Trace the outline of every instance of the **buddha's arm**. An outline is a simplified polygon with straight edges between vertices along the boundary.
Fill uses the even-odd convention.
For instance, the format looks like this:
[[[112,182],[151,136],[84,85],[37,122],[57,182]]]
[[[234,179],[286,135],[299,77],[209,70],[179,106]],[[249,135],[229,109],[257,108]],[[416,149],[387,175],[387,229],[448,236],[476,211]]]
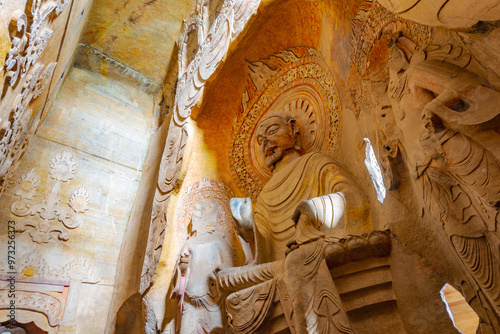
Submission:
[[[322,224],[330,229],[334,228],[338,223],[344,213],[345,201],[343,193],[338,192],[335,193],[313,198],[302,202],[298,205],[292,217],[292,218],[297,224],[301,215],[307,216],[308,220],[318,230]]]
[[[267,281],[274,278],[282,273],[282,261],[277,261],[258,265],[228,268],[223,269],[217,273],[217,278],[219,286],[224,290],[230,292],[235,292]]]

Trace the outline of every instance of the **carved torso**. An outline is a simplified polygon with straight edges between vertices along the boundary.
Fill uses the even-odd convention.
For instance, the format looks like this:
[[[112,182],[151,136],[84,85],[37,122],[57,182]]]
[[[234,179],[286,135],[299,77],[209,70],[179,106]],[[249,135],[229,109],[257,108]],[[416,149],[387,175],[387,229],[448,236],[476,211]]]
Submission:
[[[211,299],[215,297],[214,293],[210,293],[211,290],[209,277],[217,266],[232,266],[231,250],[230,246],[223,236],[216,234],[211,234],[193,238],[188,240],[181,251],[181,255],[187,255],[189,258],[189,277],[186,283],[186,294],[191,298],[201,298],[206,297],[208,293]]]
[[[294,223],[291,219],[294,210],[302,201],[334,192],[335,186],[345,178],[340,174],[341,169],[337,166],[331,157],[322,153],[309,153],[292,161],[281,169],[275,172],[270,180],[263,189],[257,198],[254,215],[257,229],[257,241],[259,249],[259,262],[264,263],[284,259],[285,255],[286,243],[293,238],[295,231]]]

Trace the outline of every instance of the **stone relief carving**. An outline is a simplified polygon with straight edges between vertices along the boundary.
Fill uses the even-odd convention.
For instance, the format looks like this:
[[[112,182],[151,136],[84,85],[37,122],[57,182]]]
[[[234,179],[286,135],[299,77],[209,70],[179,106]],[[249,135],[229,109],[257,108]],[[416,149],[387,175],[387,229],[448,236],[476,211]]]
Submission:
[[[189,237],[182,247],[178,257],[173,280],[175,285],[171,296],[178,299],[178,310],[176,332],[189,334],[194,333],[223,333],[226,326],[226,320],[223,294],[218,288],[214,273],[222,267],[233,267],[232,247],[222,229],[223,225],[222,215],[225,213],[221,204],[214,200],[201,198],[192,211]]]
[[[498,111],[493,107],[500,96],[498,92],[498,78],[487,72],[453,32],[427,28],[412,29],[416,24],[401,19],[387,20],[373,32],[372,23],[376,15],[368,12],[357,18],[367,20],[354,22],[368,32],[354,31],[353,45],[375,45],[379,38],[386,38],[388,42],[388,73],[379,77],[372,75],[371,81],[365,80],[366,86],[377,99],[376,106],[360,103],[361,108],[354,113],[376,111],[376,132],[379,160],[387,189],[396,190],[402,181],[403,169],[407,169],[413,186],[422,201],[425,212],[430,214],[435,231],[457,260],[452,265],[461,281],[456,284],[462,285],[465,297],[480,317],[480,331],[491,331],[498,326],[500,289],[498,285],[499,237],[497,228],[499,216],[498,179],[499,168],[498,133]],[[412,3],[415,7],[400,13],[404,18],[413,19],[421,7],[429,4],[424,1],[398,1],[386,5],[395,6]],[[368,48],[362,62],[353,61],[362,76],[370,66]],[[476,12],[472,11],[469,20],[462,21],[465,28],[473,19]],[[442,26],[451,22],[445,19],[433,25]],[[437,6],[447,6],[453,2],[442,2]],[[364,36],[371,36],[375,39],[363,40]],[[435,20],[428,13],[426,19]],[[436,16],[439,21],[444,17]]]
[[[218,230],[225,235],[229,240],[234,234],[234,228],[231,222],[231,212],[228,204],[233,194],[231,189],[222,182],[203,177],[201,180],[190,185],[182,194],[178,204],[175,216],[175,228],[177,237],[184,240],[188,239],[189,233],[189,225],[192,219],[192,211],[199,201],[203,199],[212,201],[220,206],[219,213],[220,217]]]
[[[183,27],[177,43],[179,47],[179,78],[184,73],[187,67],[204,41],[211,26],[209,8],[214,3],[224,3],[224,1],[218,0],[197,0],[194,6],[194,8],[189,17],[183,21]]]
[[[497,264],[500,259],[499,249],[500,239],[497,228],[500,217],[499,210],[500,168],[498,150],[494,148],[500,139],[494,129],[499,126],[496,105],[500,98],[500,93],[493,89],[485,79],[463,67],[453,64],[445,59],[433,58],[433,53],[420,49],[409,39],[404,36],[394,35],[390,49],[390,80],[389,91],[396,123],[402,130],[406,157],[405,161],[416,182],[425,204],[465,267],[475,280],[491,307],[500,316],[500,273]],[[454,55],[454,60],[461,58]]]
[[[298,206],[293,215],[293,220],[296,225],[296,235],[288,242],[285,259],[247,267],[225,268],[217,274],[219,284],[222,289],[232,293],[227,299],[226,304],[230,328],[237,333],[251,333],[261,330],[267,319],[274,318],[270,314],[273,303],[278,297],[291,333],[352,333],[350,326],[329,270],[347,263],[366,260],[375,257],[385,257],[389,255],[391,248],[389,232],[374,232],[360,236],[353,236],[341,239],[329,237],[319,231],[322,225],[329,227],[334,226],[342,214],[335,211],[335,194],[304,201]]]
[[[151,283],[157,265],[161,255],[167,222],[167,216],[166,212],[171,192],[176,187],[185,153],[185,150],[188,137],[189,125],[187,124],[179,127],[171,123],[161,161],[157,187],[155,191],[155,195],[153,203],[152,214],[145,257],[141,275],[141,285],[140,290],[142,294]]]
[[[326,236],[345,235],[352,217],[343,218],[345,204],[360,208],[365,201],[361,191],[350,181],[344,172],[329,155],[317,152],[305,153],[301,143],[308,143],[308,128],[301,123],[302,119],[296,119],[290,104],[284,102],[285,110],[270,110],[259,118],[254,130],[250,129],[245,130],[253,133],[256,161],[273,173],[270,179],[258,194],[253,210],[249,199],[230,200],[237,229],[245,240],[251,239],[249,230],[252,224],[256,251],[254,265],[222,270],[218,275],[221,288],[233,293],[228,297],[226,305],[231,329],[238,333],[253,333],[265,323],[275,298],[279,297],[289,329],[293,333],[353,333],[329,271],[325,257],[327,247]]]
[[[344,192],[347,203],[353,207],[362,208],[366,201],[361,192],[353,182],[348,179],[348,173],[342,170],[330,156],[322,153],[314,152],[303,154],[301,128],[299,121],[289,114],[280,112],[276,113],[270,112],[261,119],[256,128],[256,149],[264,166],[272,170],[272,176],[260,192],[253,208],[256,232],[257,261],[261,263],[284,258],[285,245],[294,235],[295,229],[290,219],[293,212],[300,202],[317,196],[335,192]],[[357,219],[348,214],[348,218],[336,227],[336,233],[341,235],[349,229],[351,222]]]
[[[177,84],[173,107],[173,117],[170,123],[168,136],[161,165],[166,174],[160,172],[159,181],[159,187],[162,183],[169,184],[163,190],[157,188],[154,199],[146,253],[141,276],[140,292],[143,293],[150,285],[159,260],[163,243],[163,237],[167,224],[166,211],[170,194],[178,179],[188,137],[189,126],[186,122],[191,113],[192,108],[198,100],[206,81],[215,71],[224,58],[230,43],[236,39],[260,4],[260,0],[244,1],[238,0],[236,1],[224,1],[219,13],[210,27],[203,42],[198,41],[199,46],[193,59],[188,64],[183,45],[179,46],[180,53],[178,58],[181,62],[179,68],[179,79]],[[180,43],[185,43],[189,28],[192,20],[185,25],[185,34],[181,35]],[[200,6],[204,6],[205,1],[199,1]],[[171,158],[172,154],[179,159]],[[209,27],[205,22],[203,27]],[[169,162],[164,164],[163,159]]]
[[[381,4],[392,12],[398,14],[402,17],[425,25],[442,27],[450,29],[469,29],[480,21],[497,21],[500,17],[500,8],[496,0],[492,0],[482,1],[480,4],[473,1],[458,1],[454,0],[450,1],[438,0],[440,1],[418,0],[377,0]]]
[[[340,103],[334,80],[330,71],[318,53],[312,48],[293,48],[254,63],[249,64],[250,74],[247,87],[242,98],[241,107],[233,122],[233,144],[230,148],[229,156],[231,169],[238,185],[245,195],[256,198],[263,186],[271,177],[271,170],[263,164],[255,149],[257,142],[256,134],[251,132],[257,124],[269,110],[278,110],[292,115],[297,119],[301,134],[302,149],[306,152],[317,152],[334,153],[340,145],[342,126]],[[281,66],[272,66],[276,62]]]
[[[92,284],[97,283],[101,280],[93,270],[88,260],[82,255],[79,256],[72,260],[66,262],[59,266],[51,266],[40,251],[39,246],[38,245],[19,257],[16,266],[17,271],[20,275],[20,277],[37,277],[45,279],[61,281],[73,281]],[[6,266],[0,268],[0,271],[6,274],[9,270],[8,271]]]
[[[214,72],[225,56],[229,45],[241,32],[246,24],[257,8],[260,3],[260,0],[245,1],[239,0],[237,1],[225,1],[219,14],[211,26],[206,37],[200,44],[194,58],[189,64],[184,72],[179,72],[179,78],[175,100],[174,115],[174,119],[177,124],[183,124],[189,116],[192,108],[198,99],[206,81]],[[182,60],[182,53],[178,58]],[[182,66],[178,69],[182,70]]]
[[[45,1],[35,0],[30,1],[30,5],[25,4],[26,8],[15,10],[10,18],[14,24],[11,24],[10,41],[11,48],[5,62],[3,80],[0,84],[1,93],[0,106],[0,127],[1,131],[0,144],[0,195],[4,191],[13,175],[14,169],[25,150],[32,136],[38,125],[39,119],[38,110],[32,111],[30,107],[33,101],[37,99],[44,90],[52,77],[56,63],[40,64],[39,60],[44,52],[45,47],[52,34],[51,21],[65,9],[70,0]],[[29,15],[23,11],[28,8],[32,9]]]
[[[379,38],[386,26],[392,23],[397,24],[404,34],[415,40],[418,45],[426,45],[430,43],[432,36],[432,31],[429,27],[404,20],[396,14],[393,14],[377,2],[369,0],[363,3],[355,19],[350,22],[352,34],[351,45],[352,49],[351,56],[351,60],[357,69],[360,75],[365,74],[370,64],[367,57],[374,45],[374,43]],[[358,87],[358,89],[365,89],[364,93],[369,94],[370,85],[364,85],[364,87]]]
[[[90,206],[90,195],[86,187],[82,186],[73,191],[69,199],[68,204],[72,211],[62,204],[62,198],[59,193],[60,187],[62,182],[67,182],[73,179],[78,167],[78,163],[73,154],[69,151],[61,151],[52,157],[50,161],[49,175],[55,182],[50,192],[46,192],[41,200],[36,198],[41,180],[34,168],[28,172],[21,175],[18,181],[17,186],[14,190],[14,195],[20,198],[11,204],[11,212],[18,217],[27,217],[26,220],[21,221],[15,226],[19,231],[23,232],[30,228],[30,236],[34,242],[41,244],[54,240],[53,233],[57,233],[58,239],[65,241],[69,240],[70,234],[69,229],[73,229],[79,226],[82,221],[82,214],[86,212]],[[57,225],[57,222],[63,223],[63,226]],[[35,219],[28,219],[34,215]]]
[[[46,315],[50,326],[66,330],[74,330],[77,324],[76,317],[80,291],[82,283],[96,284],[101,280],[91,266],[89,260],[82,255],[58,264],[53,264],[54,258],[42,253],[42,246],[37,245],[19,257],[16,264],[17,278],[23,282],[24,286],[18,286],[16,290],[16,308],[42,313]],[[63,289],[63,292],[55,293],[45,293],[46,284],[57,286]],[[10,301],[0,296],[0,308],[8,309]],[[8,266],[0,266],[0,272],[8,277]]]
[[[8,309],[11,300],[15,300],[16,309],[21,309],[35,312],[39,312],[43,314],[47,317],[49,325],[53,327],[58,326],[61,320],[56,318],[63,312],[63,301],[57,296],[49,293],[30,291],[16,291],[15,295],[15,299],[10,298],[9,295],[8,290],[0,290],[0,309]]]

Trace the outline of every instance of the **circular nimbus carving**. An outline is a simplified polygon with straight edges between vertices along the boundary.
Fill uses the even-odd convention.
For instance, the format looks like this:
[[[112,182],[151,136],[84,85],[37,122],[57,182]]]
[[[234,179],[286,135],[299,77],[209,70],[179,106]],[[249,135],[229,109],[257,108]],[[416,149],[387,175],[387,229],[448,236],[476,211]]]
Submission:
[[[200,181],[196,182],[188,187],[183,193],[178,204],[175,216],[175,228],[178,239],[186,240],[188,236],[188,226],[191,219],[191,215],[197,203],[206,202],[210,201],[219,210],[221,220],[218,223],[217,229],[224,232],[227,238],[234,236],[234,227],[232,223],[232,217],[229,205],[229,200],[234,196],[230,188],[221,182],[203,177]]]
[[[332,75],[324,61],[320,58],[314,50],[301,48],[301,52],[295,52],[285,51],[271,58],[252,64],[252,71],[256,71],[255,66],[266,66],[266,60],[281,61],[283,66],[278,66],[276,71],[261,71],[269,75],[263,82],[259,77],[259,85],[254,85],[257,91],[252,94],[248,102],[243,102],[248,94],[242,99],[242,111],[235,119],[233,126],[233,144],[230,149],[229,156],[231,168],[237,184],[244,194],[255,198],[265,184],[271,177],[271,171],[264,166],[256,149],[256,125],[271,113],[278,112],[292,115],[299,125],[300,135],[302,147],[305,152],[322,152],[332,154],[336,152],[340,146],[341,132],[341,117],[340,103],[335,83]],[[301,59],[295,54],[308,54]]]

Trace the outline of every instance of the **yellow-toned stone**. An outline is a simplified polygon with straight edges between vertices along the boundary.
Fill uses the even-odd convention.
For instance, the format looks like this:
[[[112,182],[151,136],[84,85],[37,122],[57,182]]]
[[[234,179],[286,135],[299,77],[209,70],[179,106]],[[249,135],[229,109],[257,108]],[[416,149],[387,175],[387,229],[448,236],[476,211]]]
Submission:
[[[0,80],[0,88],[3,86],[4,76],[5,78],[4,61],[11,47],[8,31],[2,23],[1,21],[0,23],[0,57],[1,61]]]
[[[87,27],[82,38],[82,42],[95,48],[112,58],[136,70],[157,83],[162,83],[166,75],[169,62],[172,55],[174,44],[180,32],[182,20],[188,17],[195,1],[191,0],[178,0],[156,1],[131,0],[124,3],[104,0],[95,0],[89,18]]]

